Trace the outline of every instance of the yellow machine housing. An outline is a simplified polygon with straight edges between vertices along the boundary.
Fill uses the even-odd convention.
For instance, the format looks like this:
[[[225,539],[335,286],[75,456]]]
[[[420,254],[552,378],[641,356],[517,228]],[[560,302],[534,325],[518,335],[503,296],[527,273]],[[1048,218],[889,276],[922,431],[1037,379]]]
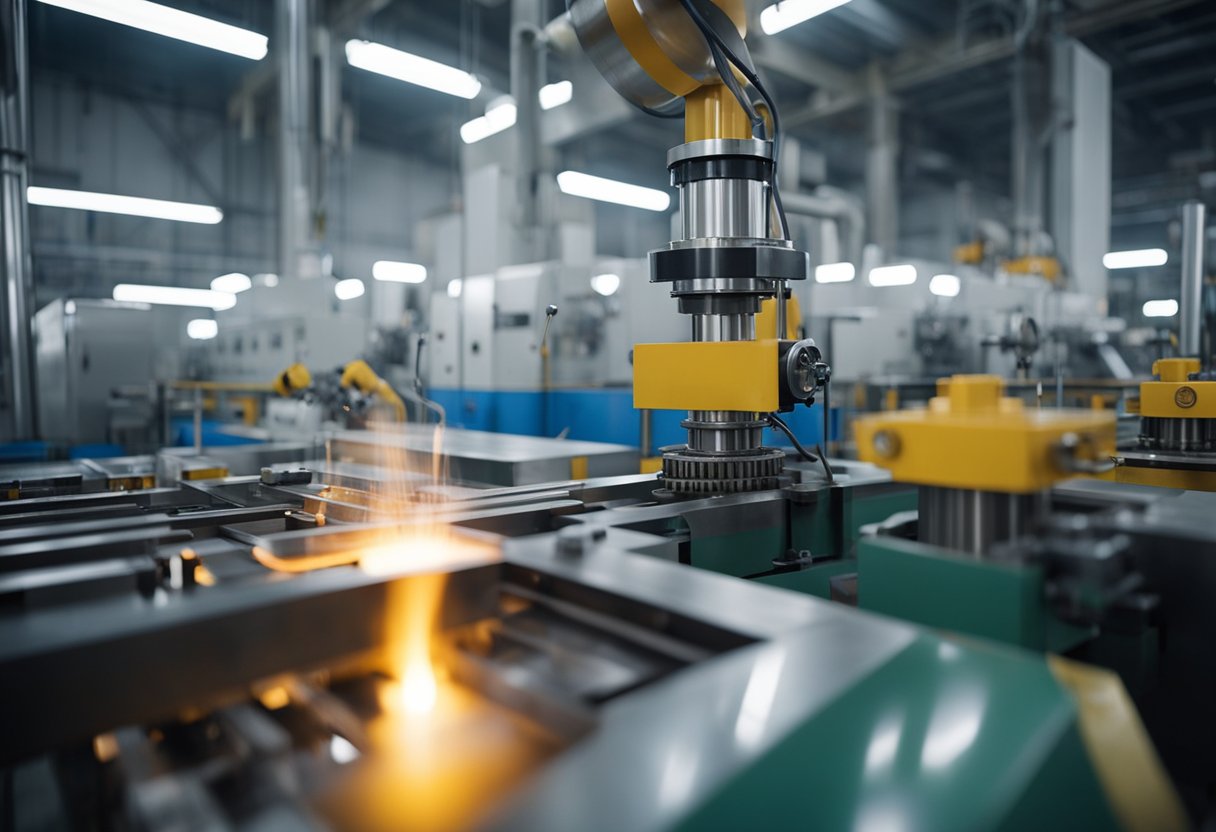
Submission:
[[[638,409],[702,410],[713,411],[770,412],[780,409],[779,366],[779,341],[771,340],[637,344],[634,351],[634,407]]]
[[[1115,449],[1116,426],[1114,413],[1094,410],[1027,409],[1021,400],[1003,396],[1004,383],[999,377],[962,375],[938,382],[938,394],[926,409],[876,414],[859,419],[855,426],[859,458],[890,470],[895,480],[921,485],[1017,494],[1039,492],[1076,475],[1061,459],[1060,448],[1067,440],[1093,463],[1112,457]]]
[[[1141,416],[1159,418],[1216,418],[1216,381],[1190,381],[1190,375],[1201,370],[1200,360],[1193,358],[1159,359],[1153,366],[1153,373],[1157,380],[1142,383],[1140,388],[1139,411]]]

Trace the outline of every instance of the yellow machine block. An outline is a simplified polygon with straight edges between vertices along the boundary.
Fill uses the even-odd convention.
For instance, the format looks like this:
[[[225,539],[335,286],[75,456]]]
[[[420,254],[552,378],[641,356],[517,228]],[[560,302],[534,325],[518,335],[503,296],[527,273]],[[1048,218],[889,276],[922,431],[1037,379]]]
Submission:
[[[1011,274],[1034,276],[1040,276],[1049,281],[1054,282],[1060,278],[1062,271],[1059,261],[1050,257],[1026,257],[1004,262],[1003,267],[1004,271]]]
[[[777,320],[776,298],[765,298],[761,304],[761,308],[755,319],[755,330],[757,338],[762,339],[776,338]],[[801,306],[796,296],[791,295],[786,302],[786,333],[784,337],[788,340],[796,340],[803,321]]]
[[[1030,493],[1048,488],[1062,480],[1076,476],[1061,458],[1061,442],[1070,434],[1076,438],[1080,451],[1090,461],[1102,461],[1114,455],[1116,418],[1111,411],[1025,409],[1020,399],[1002,397],[1004,382],[996,376],[957,376],[939,383],[939,394],[926,409],[869,415],[854,422],[859,458],[890,470],[895,480],[921,485],[1011,493]]]
[[[1134,485],[1147,486],[1197,491],[1216,492],[1216,472],[1165,468],[1154,468],[1135,465],[1120,465],[1113,470],[1099,477],[1106,480]]]
[[[978,265],[983,263],[985,255],[985,247],[983,241],[977,241],[957,246],[954,251],[954,261],[961,264]]]
[[[1159,380],[1144,382],[1140,388],[1140,415],[1159,418],[1216,418],[1216,382],[1197,382],[1189,380],[1189,376],[1200,371],[1201,367],[1199,360],[1194,358],[1159,359],[1153,366],[1153,373]]]
[[[758,412],[772,412],[780,407],[778,340],[750,341],[637,344],[634,351],[634,408],[639,409],[678,410],[712,410]]]

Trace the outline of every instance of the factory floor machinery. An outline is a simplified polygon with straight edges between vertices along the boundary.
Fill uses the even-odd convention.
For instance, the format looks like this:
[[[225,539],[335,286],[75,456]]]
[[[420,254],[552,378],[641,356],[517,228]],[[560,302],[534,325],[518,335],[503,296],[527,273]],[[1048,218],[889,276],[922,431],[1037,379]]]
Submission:
[[[779,489],[715,497],[657,497],[654,477],[638,476],[505,488],[401,484],[393,471],[329,476],[293,466],[133,493],[94,493],[0,503],[0,756],[4,828],[206,829],[734,829],[752,827],[850,829],[1184,828],[1187,819],[1117,676],[1072,661],[900,622],[765,585],[775,582],[829,595],[834,578],[854,571],[855,528],[900,506],[888,477],[865,464],[841,465],[831,486],[818,466],[791,464]],[[1168,548],[1161,500],[1080,491],[1060,498],[1095,530],[1110,522]],[[1180,650],[1207,631],[1163,583],[1158,626]],[[1192,713],[1197,736],[1210,726],[1202,707]],[[1201,592],[1200,572],[1190,571],[1185,596]]]

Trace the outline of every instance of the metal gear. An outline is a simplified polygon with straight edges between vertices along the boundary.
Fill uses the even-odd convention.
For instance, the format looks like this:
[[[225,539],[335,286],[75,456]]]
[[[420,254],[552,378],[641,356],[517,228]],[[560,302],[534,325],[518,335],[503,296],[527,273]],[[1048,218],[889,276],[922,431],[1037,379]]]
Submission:
[[[731,454],[711,454],[690,450],[685,446],[670,446],[662,449],[664,484],[667,489],[677,494],[695,494],[706,495],[739,493],[765,490],[778,487],[786,455],[780,449],[766,448]]]

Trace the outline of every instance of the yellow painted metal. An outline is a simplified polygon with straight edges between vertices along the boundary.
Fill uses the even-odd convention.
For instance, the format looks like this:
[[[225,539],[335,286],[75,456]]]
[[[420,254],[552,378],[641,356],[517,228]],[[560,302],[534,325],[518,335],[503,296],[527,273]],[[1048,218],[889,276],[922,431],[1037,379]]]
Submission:
[[[674,95],[684,96],[701,86],[700,82],[686,73],[668,56],[654,36],[640,10],[632,0],[605,0],[605,7],[610,21],[622,43],[636,62],[655,82]]]
[[[642,70],[660,86],[672,94],[686,98],[686,141],[719,138],[751,138],[751,129],[743,110],[730,92],[716,77],[711,81],[703,82],[689,74],[676,61],[687,56],[675,54],[667,38],[657,38],[650,28],[662,21],[647,19],[642,6],[632,0],[604,0],[608,17],[622,44]],[[725,12],[742,35],[746,34],[747,13],[745,0],[714,0],[715,4]]]
[[[697,342],[636,345],[634,353],[634,407],[638,409],[681,410],[716,410],[758,412],[773,412],[780,407],[778,345],[776,340],[723,342]]]
[[[978,265],[983,262],[985,254],[985,247],[983,242],[979,241],[969,243],[957,246],[954,252],[954,261],[961,264]]]
[[[661,457],[648,457],[642,459],[640,465],[639,473],[644,474],[652,474],[661,471],[663,466],[663,462]]]
[[[1101,477],[1102,479],[1135,485],[1149,486],[1185,490],[1216,492],[1216,472],[1162,468],[1153,468],[1123,464]]]
[[[1057,259],[1049,257],[1025,257],[1005,262],[1003,266],[1004,271],[1010,274],[1034,276],[1040,276],[1052,282],[1056,281],[1061,277],[1062,271],[1061,264]]]
[[[690,142],[711,139],[752,139],[752,128],[748,117],[731,91],[724,84],[715,84],[701,87],[685,95],[685,141]]]
[[[890,387],[884,393],[882,409],[887,412],[893,412],[898,410],[900,406],[900,394],[898,388],[894,387]]]
[[[297,363],[290,366],[275,379],[273,386],[275,392],[284,397],[289,397],[295,392],[306,389],[312,385],[312,379],[310,371],[302,364]]]
[[[1124,686],[1114,673],[1052,655],[1048,657],[1048,665],[1056,680],[1073,696],[1077,709],[1081,736],[1092,764],[1112,809],[1127,832],[1169,832],[1191,828],[1186,812]]]
[[[1136,415],[1140,414],[1141,403],[1139,397],[1128,397],[1125,401],[1125,409],[1128,414]]]
[[[150,475],[146,476],[140,475],[134,476],[112,478],[107,481],[107,490],[110,492],[124,492],[148,489],[155,487],[155,477]]]
[[[577,457],[572,457],[570,462],[571,470],[571,479],[576,480],[584,480],[588,478],[589,474],[589,459],[585,456],[579,456]]]
[[[186,470],[181,473],[181,479],[187,481],[194,481],[223,478],[229,475],[228,469],[224,467],[212,467]]]
[[[405,405],[389,384],[379,377],[365,361],[360,359],[351,362],[344,367],[340,382],[341,386],[345,388],[352,386],[366,395],[375,395],[394,409],[396,417],[399,421],[404,421],[406,417]]]
[[[926,409],[868,415],[854,422],[859,458],[889,469],[895,480],[923,485],[1012,493],[1030,493],[1043,490],[1074,475],[1059,461],[1058,447],[1065,434],[1075,434],[1093,461],[1111,457],[1115,447],[1115,415],[1108,411],[1052,409],[1026,409],[1020,399],[1003,397],[1004,382],[996,376],[956,376],[938,383],[939,394]]]
[[[1143,383],[1140,388],[1140,412],[1142,416],[1161,418],[1216,418],[1216,382],[1206,381],[1190,381],[1188,376],[1201,370],[1199,359],[1189,358],[1159,359],[1152,367],[1157,380]]]
[[[755,319],[756,338],[767,339],[776,338],[776,329],[777,325],[776,314],[776,298],[767,298],[762,301],[761,308]],[[787,325],[785,338],[791,340],[797,339],[803,322],[801,306],[796,296],[791,295],[786,302]]]

